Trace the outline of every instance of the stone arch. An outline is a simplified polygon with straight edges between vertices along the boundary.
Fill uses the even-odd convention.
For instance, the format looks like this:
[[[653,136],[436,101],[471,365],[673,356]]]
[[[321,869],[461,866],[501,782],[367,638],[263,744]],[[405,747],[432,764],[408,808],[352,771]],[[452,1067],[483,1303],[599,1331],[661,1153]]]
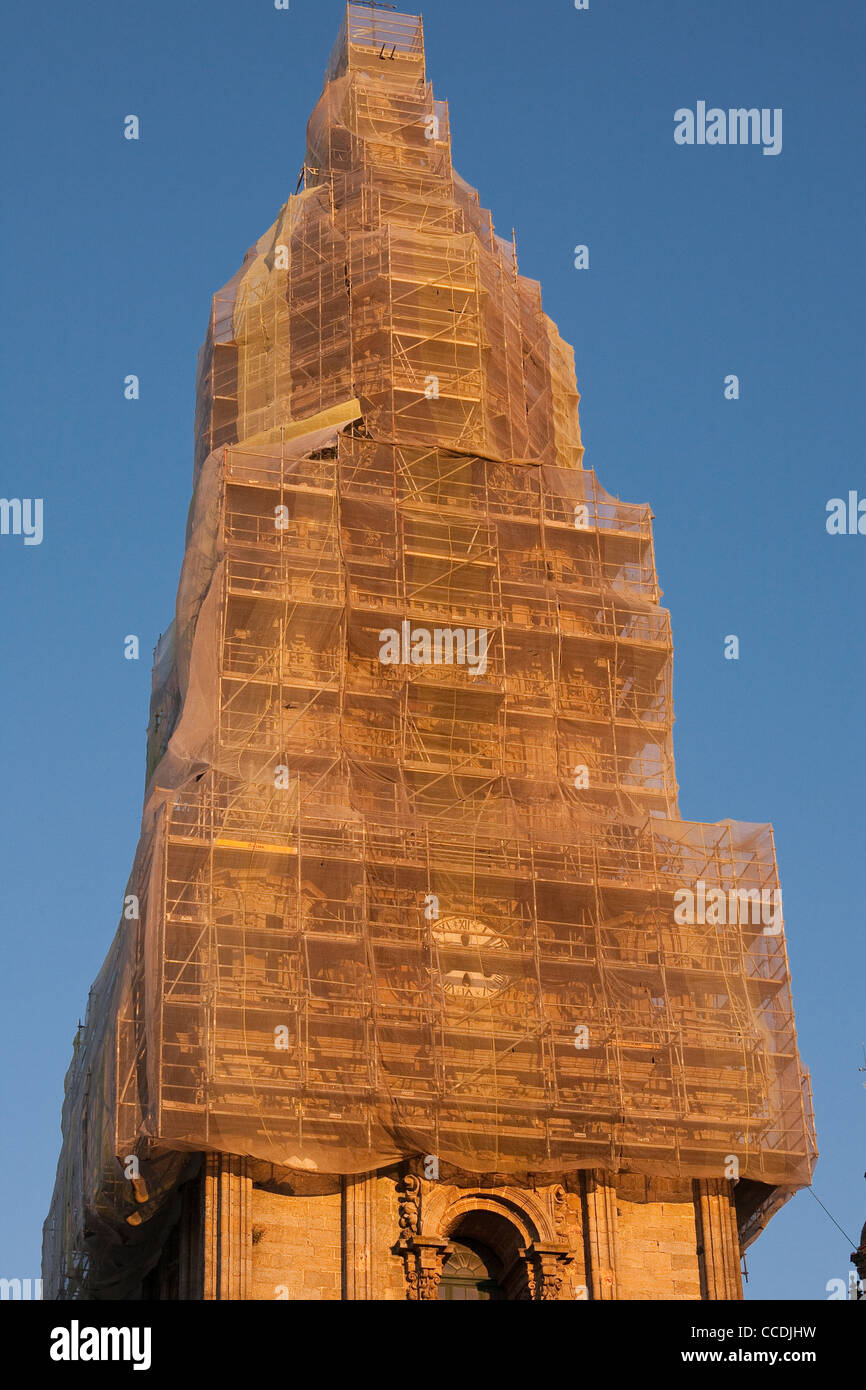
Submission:
[[[422,1228],[418,1239],[423,1249],[437,1249],[436,1288],[453,1243],[471,1242],[491,1253],[501,1273],[499,1282],[502,1296],[512,1301],[556,1299],[560,1297],[566,1268],[572,1258],[557,1231],[553,1215],[541,1196],[531,1191],[511,1189],[493,1191],[481,1188],[445,1191],[435,1188],[426,1192],[422,1204]],[[432,1283],[429,1296],[437,1297]]]
[[[548,1244],[558,1242],[559,1238],[554,1219],[543,1199],[535,1192],[512,1189],[494,1190],[483,1188],[462,1189],[455,1197],[453,1189],[434,1188],[425,1192],[422,1207],[422,1232],[426,1236],[448,1239],[465,1214],[476,1211],[485,1211],[501,1217],[514,1227],[522,1245],[527,1246],[536,1243]]]

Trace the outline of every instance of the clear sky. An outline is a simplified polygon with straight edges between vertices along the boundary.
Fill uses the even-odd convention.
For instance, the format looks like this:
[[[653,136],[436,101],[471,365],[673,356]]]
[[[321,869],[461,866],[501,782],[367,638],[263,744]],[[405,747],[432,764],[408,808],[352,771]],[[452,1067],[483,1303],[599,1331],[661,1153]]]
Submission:
[[[856,0],[731,0],[720,6],[685,0],[592,0],[586,12],[567,0],[436,0],[425,12],[429,71],[438,95],[450,101],[455,162],[508,237],[515,226],[522,272],[542,282],[545,306],[575,348],[587,462],[612,494],[653,505],[658,567],[674,626],[677,769],[684,817],[774,822],[802,1055],[812,1072],[821,1156],[814,1189],[848,1235],[840,1234],[807,1191],[795,1196],[749,1253],[749,1297],[824,1299],[827,1280],[845,1277],[866,1209],[864,1118],[864,690],[863,581],[866,535],[828,536],[826,501],[866,487],[863,453],[864,293],[862,149],[866,12]],[[191,482],[195,363],[213,291],[224,283],[294,189],[304,153],[304,130],[343,11],[339,0],[293,0],[287,12],[266,1],[19,4],[5,14],[3,284],[3,496],[44,498],[43,544],[0,535],[3,676],[0,688],[2,995],[0,1277],[35,1277],[58,1149],[62,1083],[76,1026],[116,924],[139,830],[152,647],[172,616]],[[775,158],[754,147],[677,146],[673,138],[675,109],[707,105],[783,109],[783,149]],[[141,400],[123,400],[126,374],[140,375]],[[125,635],[140,636],[142,660],[123,659]],[[123,118],[140,116],[141,140],[123,140]],[[723,659],[726,635],[740,636],[740,660]],[[590,269],[573,269],[576,244],[589,245]],[[723,398],[728,374],[740,377],[740,400]]]

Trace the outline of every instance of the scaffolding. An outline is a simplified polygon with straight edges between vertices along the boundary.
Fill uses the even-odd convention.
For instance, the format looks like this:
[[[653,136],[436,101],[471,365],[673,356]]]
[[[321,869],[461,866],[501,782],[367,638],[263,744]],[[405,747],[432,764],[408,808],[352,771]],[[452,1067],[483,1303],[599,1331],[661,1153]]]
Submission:
[[[144,824],[120,930],[96,986],[66,1086],[65,1141],[45,1244],[52,1297],[112,1286],[152,1258],[187,1155],[212,1149],[290,1168],[352,1174],[425,1152],[473,1173],[552,1174],[589,1167],[716,1177],[735,1156],[742,1177],[788,1189],[808,1181],[815,1152],[809,1086],[797,1052],[771,827],[680,819],[672,744],[671,629],[657,582],[650,509],[617,501],[582,464],[573,358],[474,192],[452,171],[447,108],[426,83],[421,19],[351,5],[310,127],[302,185],[214,303],[199,369],[195,487],[175,622],[156,652]]]

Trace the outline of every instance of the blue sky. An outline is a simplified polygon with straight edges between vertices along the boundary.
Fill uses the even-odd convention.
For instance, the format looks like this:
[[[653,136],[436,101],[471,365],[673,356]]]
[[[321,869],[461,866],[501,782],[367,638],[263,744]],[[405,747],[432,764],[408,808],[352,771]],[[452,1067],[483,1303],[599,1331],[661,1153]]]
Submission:
[[[439,97],[450,100],[455,164],[491,208],[500,234],[516,229],[521,271],[542,282],[545,306],[575,348],[586,459],[612,494],[653,505],[658,569],[674,626],[677,769],[684,817],[774,822],[802,1055],[812,1071],[821,1156],[814,1188],[851,1238],[866,1218],[863,1044],[864,687],[863,586],[866,536],[828,536],[826,501],[866,487],[863,453],[864,192],[858,157],[866,112],[862,74],[866,13],[858,4],[730,0],[725,6],[592,0],[584,13],[569,0],[439,0],[425,11],[429,71]],[[284,13],[267,0],[125,6],[94,0],[86,6],[18,4],[6,17],[4,275],[2,496],[44,498],[45,536],[40,547],[0,535],[3,676],[0,687],[3,1135],[0,1150],[0,1276],[35,1277],[58,1149],[62,1083],[77,1022],[117,920],[139,829],[152,646],[172,617],[191,482],[195,362],[213,294],[294,189],[304,152],[304,130],[343,11],[339,0],[294,0]],[[749,1253],[749,1297],[824,1299],[827,1280],[848,1276],[850,1245],[806,1191],[792,1200]],[[701,100],[720,107],[783,108],[783,152],[774,158],[753,147],[677,147],[673,112]],[[121,138],[126,113],[141,116],[140,142]],[[140,636],[142,660],[123,660],[123,638]],[[141,400],[124,401],[123,378],[140,375]],[[573,269],[575,244],[590,246],[590,270]],[[740,400],[723,399],[727,374],[740,376]],[[724,660],[723,640],[739,635],[740,661]]]

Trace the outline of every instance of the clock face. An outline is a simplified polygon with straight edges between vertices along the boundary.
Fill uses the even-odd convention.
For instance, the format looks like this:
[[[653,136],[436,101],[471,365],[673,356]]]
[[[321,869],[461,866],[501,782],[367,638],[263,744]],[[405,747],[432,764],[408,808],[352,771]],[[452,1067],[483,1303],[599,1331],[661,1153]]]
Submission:
[[[434,936],[437,947],[443,991],[449,997],[471,999],[487,998],[501,991],[509,982],[509,976],[499,972],[487,972],[487,953],[506,950],[506,942],[482,922],[472,918],[455,916],[441,919],[434,924]]]

